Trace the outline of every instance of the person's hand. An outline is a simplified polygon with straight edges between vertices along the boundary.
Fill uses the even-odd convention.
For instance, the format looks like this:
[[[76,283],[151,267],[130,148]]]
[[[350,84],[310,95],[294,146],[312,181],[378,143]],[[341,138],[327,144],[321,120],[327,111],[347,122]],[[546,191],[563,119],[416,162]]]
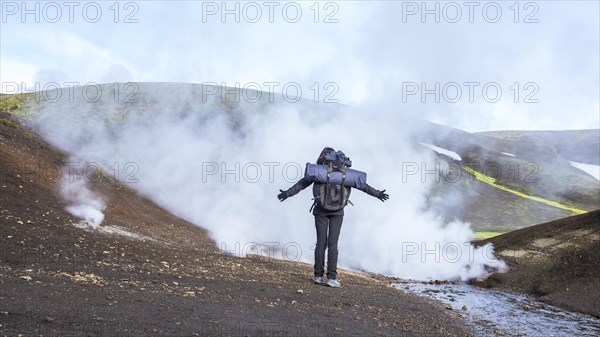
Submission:
[[[387,190],[383,190],[381,191],[380,191],[377,197],[377,198],[383,202],[384,202],[389,199],[389,195],[386,193],[384,192]]]
[[[280,191],[281,193],[277,196],[280,201],[281,202],[282,202],[288,198],[289,197],[286,191],[284,191],[280,189]]]

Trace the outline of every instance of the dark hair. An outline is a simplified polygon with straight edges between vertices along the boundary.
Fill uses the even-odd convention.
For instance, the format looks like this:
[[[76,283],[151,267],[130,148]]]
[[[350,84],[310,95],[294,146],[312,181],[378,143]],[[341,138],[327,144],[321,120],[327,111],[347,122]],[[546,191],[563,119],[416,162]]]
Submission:
[[[316,162],[318,164],[323,164],[325,159],[325,157],[328,153],[332,152],[336,152],[335,151],[333,148],[329,147],[325,147],[321,152]]]

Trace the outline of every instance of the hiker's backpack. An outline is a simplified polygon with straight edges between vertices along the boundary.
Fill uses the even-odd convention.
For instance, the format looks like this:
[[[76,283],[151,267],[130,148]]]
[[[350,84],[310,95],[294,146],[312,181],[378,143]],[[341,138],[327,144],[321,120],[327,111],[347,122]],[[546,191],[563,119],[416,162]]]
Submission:
[[[351,166],[352,164],[349,158],[341,151],[334,152],[332,151],[326,155],[323,165],[327,170],[327,174],[325,182],[321,183],[314,182],[313,187],[313,191],[314,201],[311,212],[315,205],[323,209],[330,211],[337,211],[342,209],[350,202],[349,198],[352,188],[344,186],[347,168]],[[330,180],[333,173],[342,175],[341,182],[334,182]]]

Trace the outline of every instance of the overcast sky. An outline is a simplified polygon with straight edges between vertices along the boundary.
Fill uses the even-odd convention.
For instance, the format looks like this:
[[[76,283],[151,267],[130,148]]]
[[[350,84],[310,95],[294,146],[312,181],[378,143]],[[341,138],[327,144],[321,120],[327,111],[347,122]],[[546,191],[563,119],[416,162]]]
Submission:
[[[377,112],[386,109],[470,131],[513,129],[579,129],[600,127],[600,34],[598,1],[474,2],[425,2],[390,1],[298,2],[228,2],[225,9],[220,2],[201,1],[59,2],[27,2],[24,9],[21,1],[1,1],[0,78],[3,93],[12,93],[16,86],[24,91],[47,87],[54,81],[65,88],[70,83],[148,81],[205,83],[212,82],[266,90],[281,96],[283,87],[302,90],[301,97],[322,102],[327,99]]]

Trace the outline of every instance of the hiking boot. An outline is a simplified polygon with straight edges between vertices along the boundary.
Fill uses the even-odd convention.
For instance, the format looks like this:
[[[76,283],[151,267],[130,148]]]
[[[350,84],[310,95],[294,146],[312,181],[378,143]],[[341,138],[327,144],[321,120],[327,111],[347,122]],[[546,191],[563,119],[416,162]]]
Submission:
[[[325,282],[324,278],[322,277],[314,277],[313,282],[316,284],[324,284]]]
[[[334,288],[339,288],[341,286],[339,281],[338,281],[335,279],[328,279],[326,283],[326,285]]]

